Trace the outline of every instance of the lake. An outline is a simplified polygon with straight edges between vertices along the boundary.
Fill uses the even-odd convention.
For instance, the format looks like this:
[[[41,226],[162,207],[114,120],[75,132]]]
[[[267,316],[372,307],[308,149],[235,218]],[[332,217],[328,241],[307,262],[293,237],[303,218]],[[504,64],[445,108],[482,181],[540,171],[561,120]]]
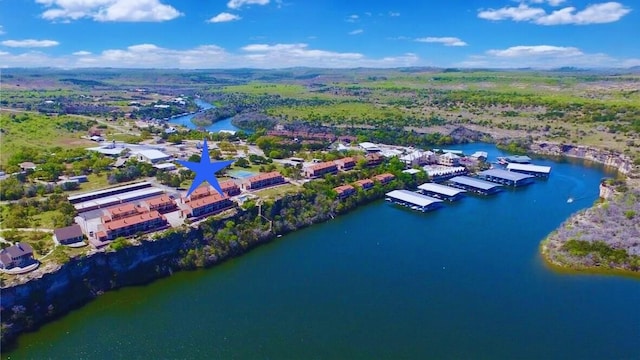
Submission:
[[[216,133],[222,130],[238,131],[242,130],[232,124],[232,118],[228,118],[216,122],[204,128],[207,131]],[[199,127],[194,124],[191,120],[196,114],[189,114],[187,115],[181,116],[173,118],[168,121],[170,124],[179,125],[186,127],[190,129],[198,129]],[[195,99],[195,103],[199,106],[201,110],[205,110],[210,109],[214,107],[213,105],[203,101],[199,99]]]
[[[540,241],[574,212],[590,206],[597,198],[599,180],[609,174],[599,165],[584,166],[580,161],[553,162],[536,158],[533,163],[553,166],[551,177],[521,189],[508,190],[489,197],[470,196],[433,212],[423,213],[379,201],[328,222],[295,232],[212,269],[179,273],[146,286],[126,288],[110,292],[65,317],[19,338],[17,349],[8,356],[15,359],[72,358],[175,358],[372,359],[426,358],[449,359],[472,358],[505,359],[595,359],[640,358],[640,281],[620,276],[559,273],[546,267],[538,252]],[[489,144],[473,144],[457,147],[469,154],[476,150],[488,151],[491,159],[504,154]]]

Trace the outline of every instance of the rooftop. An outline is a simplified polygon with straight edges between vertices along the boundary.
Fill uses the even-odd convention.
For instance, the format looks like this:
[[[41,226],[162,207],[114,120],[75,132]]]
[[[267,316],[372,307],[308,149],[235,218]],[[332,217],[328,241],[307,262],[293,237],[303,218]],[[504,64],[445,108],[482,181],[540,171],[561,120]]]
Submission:
[[[82,230],[80,226],[81,225],[75,224],[72,225],[67,227],[59,228],[54,230],[54,234],[56,238],[58,241],[68,239],[75,238],[83,236]]]
[[[267,173],[261,173],[257,175],[251,177],[247,179],[250,182],[254,182],[269,179],[280,177],[282,176],[279,172],[275,171]]]
[[[149,221],[161,218],[165,218],[157,211],[152,211],[150,212],[144,213],[128,217],[104,224],[105,229],[111,231],[143,223]]]
[[[516,172],[513,172],[501,169],[489,169],[479,173],[479,175],[484,176],[489,176],[504,179],[515,182],[529,178],[533,177],[532,175],[528,175]]]
[[[417,187],[420,188],[419,189],[448,196],[454,196],[467,191],[448,186],[430,182],[429,183],[425,183]]]
[[[394,190],[386,194],[386,196],[392,198],[410,203],[417,205],[421,207],[425,207],[430,205],[436,203],[442,202],[442,200],[420,194],[407,190]]]
[[[145,150],[140,150],[136,152],[138,154],[145,157],[146,158],[152,160],[159,160],[168,158],[172,157],[170,155],[166,154],[161,151],[154,149],[149,149]]]
[[[84,197],[90,197],[109,194],[110,193],[116,191],[124,190],[132,188],[143,187],[150,187],[152,183],[146,182],[140,182],[138,183],[130,184],[122,186],[110,188],[105,189],[91,192],[74,195],[68,197],[68,200],[71,201],[83,198]]]
[[[509,163],[507,166],[507,170],[522,171],[534,172],[539,173],[549,174],[551,170],[551,167],[547,166],[542,166],[529,164]]]
[[[501,185],[491,182],[487,181],[466,176],[457,176],[449,180],[449,181],[460,184],[476,188],[483,190],[490,190],[497,187],[501,187]]]

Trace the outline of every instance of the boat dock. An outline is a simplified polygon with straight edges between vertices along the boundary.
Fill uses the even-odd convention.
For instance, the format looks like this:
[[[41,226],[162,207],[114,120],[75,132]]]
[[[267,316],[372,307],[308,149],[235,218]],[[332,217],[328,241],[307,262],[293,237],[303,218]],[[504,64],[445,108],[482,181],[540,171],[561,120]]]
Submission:
[[[509,171],[531,175],[538,177],[548,177],[552,168],[548,166],[541,166],[539,165],[527,164],[509,163],[506,168]]]
[[[405,206],[409,207],[415,210],[419,210],[423,212],[433,210],[439,207],[442,200],[431,197],[407,190],[394,190],[387,193],[386,196],[386,200]]]
[[[496,193],[500,190],[502,185],[496,183],[475,178],[466,176],[457,176],[449,180],[449,184],[454,187],[480,194],[487,195]]]
[[[419,191],[425,195],[444,200],[450,201],[454,201],[459,199],[464,196],[465,190],[430,182],[418,186]]]
[[[508,186],[513,186],[515,187],[527,185],[533,182],[534,176],[505,170],[501,169],[489,169],[478,173],[479,177],[486,180]]]

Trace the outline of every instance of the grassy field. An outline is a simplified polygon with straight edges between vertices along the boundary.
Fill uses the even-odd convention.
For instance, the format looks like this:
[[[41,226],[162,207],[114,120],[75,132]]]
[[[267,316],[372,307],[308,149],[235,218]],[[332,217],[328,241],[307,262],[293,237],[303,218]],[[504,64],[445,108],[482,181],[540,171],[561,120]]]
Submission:
[[[239,93],[251,95],[279,95],[288,98],[304,98],[306,99],[311,98],[326,99],[337,98],[329,94],[323,93],[311,92],[304,86],[296,84],[283,84],[261,83],[248,83],[250,84],[226,86],[222,88],[223,92],[232,93]]]
[[[302,191],[302,187],[292,184],[285,184],[256,191],[255,194],[259,196],[262,200],[274,200],[282,197],[287,194],[294,194]]]

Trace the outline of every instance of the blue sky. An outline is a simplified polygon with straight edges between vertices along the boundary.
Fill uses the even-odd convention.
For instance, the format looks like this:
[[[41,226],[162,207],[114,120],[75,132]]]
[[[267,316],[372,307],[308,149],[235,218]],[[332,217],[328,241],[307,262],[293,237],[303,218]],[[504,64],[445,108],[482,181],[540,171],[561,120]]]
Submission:
[[[389,67],[412,66],[467,67],[527,67],[550,68],[562,66],[593,67],[627,67],[640,65],[640,0],[603,1],[551,0],[379,1],[369,0],[117,0],[0,0],[0,67],[53,67],[235,68],[239,67],[278,68],[297,66],[326,67]]]

